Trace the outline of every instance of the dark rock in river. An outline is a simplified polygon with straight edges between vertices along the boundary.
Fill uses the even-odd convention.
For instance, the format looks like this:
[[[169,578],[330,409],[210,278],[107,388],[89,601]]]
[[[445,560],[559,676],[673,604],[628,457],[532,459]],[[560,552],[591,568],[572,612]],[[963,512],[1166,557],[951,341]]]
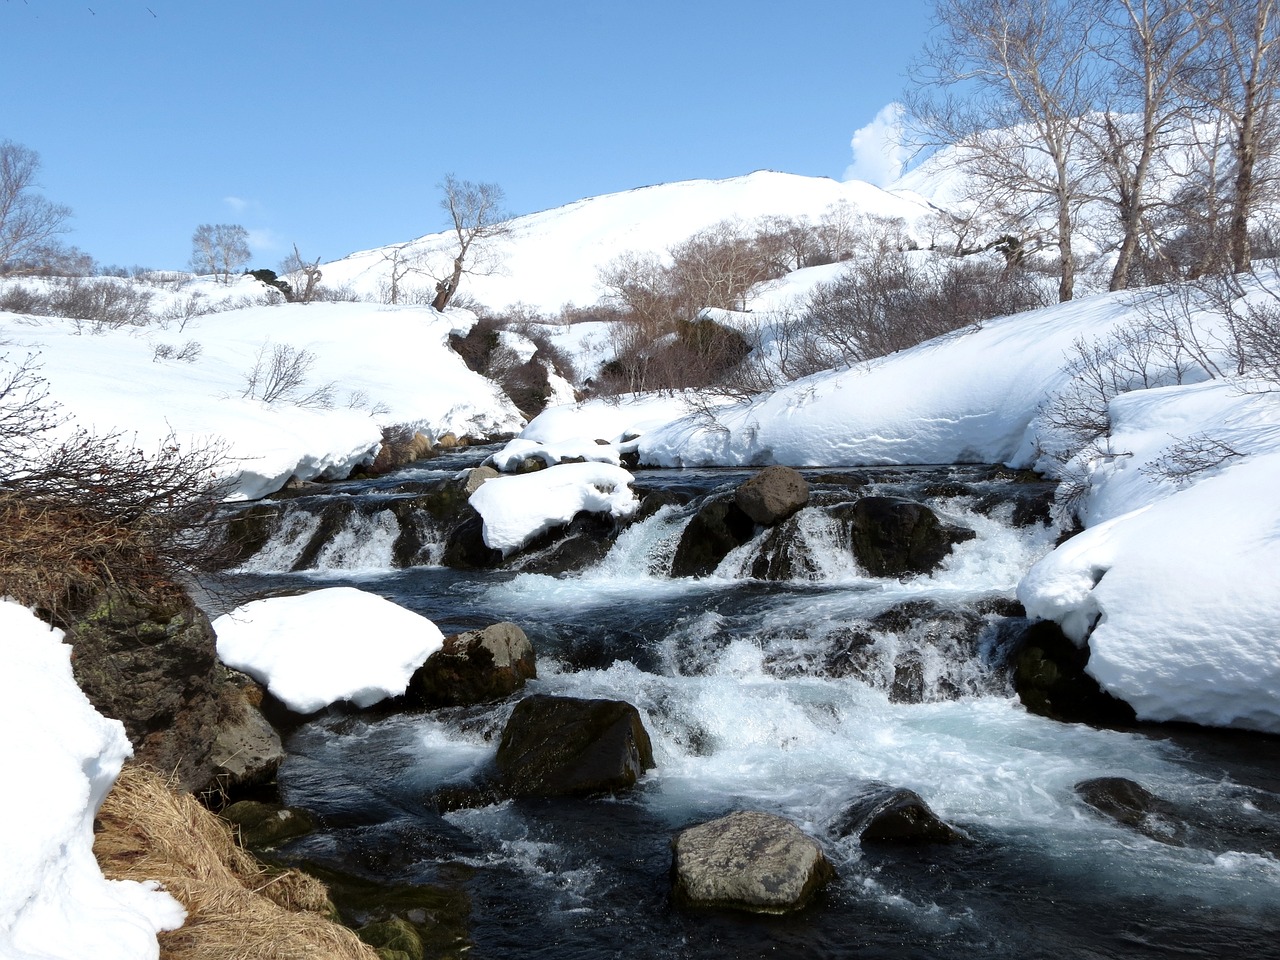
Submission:
[[[882,496],[870,496],[831,508],[831,514],[848,523],[853,551],[859,563],[870,575],[880,577],[901,577],[916,574],[926,574],[937,568],[950,553],[954,545],[975,538],[972,530],[944,523],[925,505],[908,499]]]
[[[1089,654],[1087,647],[1079,647],[1067,638],[1055,622],[1037,621],[1028,625],[1023,635],[1016,643],[1013,655],[1014,684],[1020,699],[1028,711],[1064,722],[1080,722],[1104,726],[1133,724],[1137,718],[1131,706],[1101,689],[1097,681],[1086,673]]]
[[[181,789],[203,789],[212,774],[211,752],[222,720],[223,707],[213,631],[208,619],[179,587],[155,587],[150,590],[115,588],[102,592],[67,632],[66,641],[73,647],[72,666],[77,683],[102,715],[122,721],[138,760],[171,777]]]
[[[671,573],[672,577],[697,577],[711,574],[731,550],[749,541],[754,533],[755,523],[736,503],[721,499],[706,503],[686,526],[675,552]]]
[[[243,800],[232,804],[221,811],[220,816],[237,827],[241,844],[249,849],[258,850],[275,846],[308,833],[315,829],[315,821],[306,811],[253,800]]]
[[[809,485],[800,473],[791,467],[775,465],[767,467],[741,484],[735,492],[735,503],[753,522],[766,526],[771,526],[794,514],[808,503],[810,494]]]
[[[504,729],[495,759],[500,773],[499,788],[511,796],[551,796],[584,795],[630,789],[654,763],[651,741],[635,707],[622,701],[566,698],[537,694],[519,701]]]
[[[503,622],[478,630],[453,635],[445,638],[443,648],[430,656],[411,678],[408,695],[429,707],[462,706],[503,699],[523,687],[527,680],[536,677],[535,653],[525,633],[515,623]]]
[[[553,576],[581,570],[597,563],[605,557],[616,537],[619,528],[616,519],[605,513],[579,511],[567,525],[560,525],[540,535],[520,549],[509,565],[524,572],[536,573]]]
[[[752,912],[778,914],[801,910],[836,874],[818,844],[790,821],[762,812],[740,811],[682,831],[673,841],[672,876],[676,900],[689,906],[739,909]]]
[[[442,562],[446,566],[463,569],[484,569],[498,566],[503,558],[501,551],[488,547],[483,538],[483,517],[468,504],[462,511],[463,519],[449,530]]]
[[[1134,781],[1120,777],[1103,777],[1083,781],[1075,785],[1074,791],[1086,804],[1113,820],[1159,842],[1177,846],[1183,845],[1187,827],[1180,819],[1174,806],[1149,791]]]
[[[912,790],[895,788],[882,784],[871,784],[865,793],[853,800],[831,823],[830,830],[836,837],[859,836],[863,844],[886,844],[915,845],[956,843],[963,839],[959,832],[936,816],[923,799]]]

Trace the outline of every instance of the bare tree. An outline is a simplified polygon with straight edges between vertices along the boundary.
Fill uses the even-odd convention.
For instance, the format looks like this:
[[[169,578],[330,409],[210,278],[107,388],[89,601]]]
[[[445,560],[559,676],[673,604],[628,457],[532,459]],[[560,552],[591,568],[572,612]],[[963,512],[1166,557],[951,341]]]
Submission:
[[[247,230],[239,224],[202,224],[193,232],[191,264],[196,273],[217,275],[223,283],[229,283],[231,275],[244,267],[250,259]]]
[[[311,262],[302,257],[295,243],[292,253],[280,263],[280,272],[288,278],[292,296],[288,295],[292,302],[311,303],[316,297],[322,273],[319,267],[320,257]]]
[[[1276,185],[1272,160],[1280,132],[1280,0],[1203,0],[1193,5],[1198,28],[1204,37],[1202,83],[1207,108],[1226,119],[1230,135],[1227,145],[1232,162],[1228,239],[1232,268],[1237,273],[1249,271],[1252,261],[1248,221]]]
[[[503,208],[505,196],[501,187],[494,183],[477,183],[459,179],[449,173],[440,185],[442,191],[441,206],[449,215],[456,242],[452,268],[446,276],[437,280],[436,293],[432,306],[439,311],[444,310],[457,291],[464,274],[487,274],[497,268],[497,255],[492,244],[510,232],[510,216]]]
[[[960,145],[956,154],[982,192],[983,203],[1021,206],[1024,219],[1045,219],[1052,224],[1052,242],[1058,250],[1059,300],[1072,299],[1078,262],[1072,241],[1084,187],[1075,160],[1081,137],[1077,119],[1094,106],[1098,72],[1090,55],[1096,20],[1090,5],[1066,0],[935,0],[934,11],[939,30],[913,69],[916,88],[907,98],[927,143]]]
[[[1194,81],[1196,58],[1207,37],[1198,27],[1188,0],[1117,0],[1102,6],[1105,41],[1098,46],[1102,58],[1111,65],[1113,101],[1120,115],[1110,108],[1095,118],[1087,118],[1084,129],[1093,141],[1093,152],[1110,189],[1098,198],[1114,207],[1122,231],[1109,286],[1112,291],[1127,288],[1141,241],[1149,229],[1148,214],[1153,204],[1150,178],[1163,152],[1173,146],[1173,133],[1189,129],[1191,116],[1184,93]]]
[[[409,250],[407,244],[401,244],[381,251],[381,257],[389,266],[388,280],[382,289],[383,301],[394,305],[401,303],[401,282],[406,276],[422,270],[420,255]]]
[[[0,144],[0,273],[44,262],[50,253],[62,249],[56,238],[69,230],[67,222],[72,214],[69,207],[52,203],[35,190],[40,161],[37,153],[26,146],[4,139]]]

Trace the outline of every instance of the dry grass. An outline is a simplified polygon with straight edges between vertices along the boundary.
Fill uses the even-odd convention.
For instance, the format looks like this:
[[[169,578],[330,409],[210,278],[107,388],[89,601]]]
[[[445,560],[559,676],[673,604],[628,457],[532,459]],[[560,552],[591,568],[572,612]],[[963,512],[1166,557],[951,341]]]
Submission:
[[[296,871],[271,871],[234,844],[231,829],[191,796],[171,790],[160,776],[136,766],[128,766],[98,813],[102,828],[95,838],[95,852],[105,876],[114,879],[155,880],[188,909],[185,926],[159,936],[162,960],[376,960],[379,955],[352,932],[328,919],[334,912],[323,883]]]

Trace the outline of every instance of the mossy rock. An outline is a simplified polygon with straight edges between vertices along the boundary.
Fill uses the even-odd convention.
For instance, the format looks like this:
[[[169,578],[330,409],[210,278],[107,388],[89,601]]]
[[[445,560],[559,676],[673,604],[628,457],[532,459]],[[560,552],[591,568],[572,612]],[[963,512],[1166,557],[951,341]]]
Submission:
[[[407,960],[423,960],[424,954],[422,938],[412,924],[400,917],[393,917],[386,920],[369,922],[355,931],[362,941],[378,950],[379,955],[386,960],[403,957]]]
[[[253,800],[242,800],[230,805],[221,811],[222,818],[238,827],[242,846],[252,850],[259,850],[276,846],[311,832],[315,829],[316,825],[312,816],[304,810]]]
[[[1064,722],[1080,722],[1103,726],[1127,726],[1137,721],[1133,707],[1103,690],[1094,678],[1086,673],[1089,651],[1072,643],[1052,621],[1038,621],[1028,625],[1013,654],[1014,684],[1020,700],[1029,712]]]

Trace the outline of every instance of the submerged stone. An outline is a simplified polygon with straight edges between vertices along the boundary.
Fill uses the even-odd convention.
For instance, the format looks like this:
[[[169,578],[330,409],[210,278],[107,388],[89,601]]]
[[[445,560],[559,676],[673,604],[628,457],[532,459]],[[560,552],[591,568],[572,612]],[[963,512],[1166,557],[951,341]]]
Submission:
[[[1089,806],[1116,822],[1159,842],[1177,846],[1183,845],[1187,826],[1180,820],[1173,805],[1152,793],[1135,781],[1121,777],[1100,777],[1075,784],[1074,791]]]
[[[864,794],[856,798],[831,822],[831,832],[837,837],[858,836],[862,844],[892,844],[905,845],[952,844],[964,839],[958,831],[940,819],[919,795],[908,789],[890,787],[882,784],[872,784]]]

